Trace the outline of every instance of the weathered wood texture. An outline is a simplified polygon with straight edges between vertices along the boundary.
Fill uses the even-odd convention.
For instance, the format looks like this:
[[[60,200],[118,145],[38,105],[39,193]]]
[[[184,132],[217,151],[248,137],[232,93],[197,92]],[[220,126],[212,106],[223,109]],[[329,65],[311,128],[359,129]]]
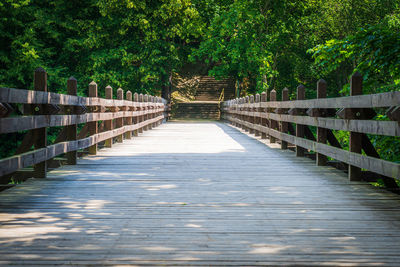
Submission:
[[[47,130],[45,127],[41,127],[32,130],[33,144],[35,150],[39,150],[45,148],[47,144]],[[47,92],[47,75],[46,71],[42,68],[37,68],[34,73],[34,91]],[[47,170],[47,161],[42,161],[40,162],[36,162],[34,166],[34,173],[35,177],[45,178]],[[38,113],[42,113],[45,107],[42,105],[38,105],[31,108],[31,113],[33,110],[33,114]]]
[[[67,141],[75,141],[78,139],[77,136],[77,124],[73,124],[66,127]],[[67,85],[67,93],[70,95],[77,95],[77,80],[73,77],[72,77],[68,80]],[[66,153],[67,161],[67,163],[71,165],[75,165],[77,161],[77,150],[75,150]],[[70,113],[75,113],[75,109],[74,107],[70,107]]]
[[[322,80],[319,80],[317,84],[317,98],[321,99],[322,98],[326,98],[327,96],[327,85],[326,81]],[[317,141],[320,143],[326,144],[327,142],[327,129],[321,127],[317,127]],[[316,158],[316,164],[320,166],[325,166],[327,163],[327,157],[321,153],[317,153]],[[316,112],[323,113],[323,111],[321,110],[316,110],[318,111]]]
[[[282,149],[287,148],[287,143],[295,145],[297,156],[304,156],[307,150],[316,152],[317,165],[327,165],[327,156],[348,164],[349,180],[362,180],[362,168],[376,173],[377,178],[383,175],[392,179],[400,179],[400,164],[379,159],[379,154],[375,157],[371,156],[362,144],[362,137],[368,134],[393,136],[400,137],[400,124],[397,120],[391,121],[380,121],[372,119],[376,114],[372,107],[389,108],[386,114],[392,114],[400,104],[399,92],[395,92],[370,95],[362,95],[362,76],[357,73],[352,76],[351,87],[352,96],[339,98],[326,98],[326,82],[322,80],[317,83],[317,99],[305,100],[305,88],[301,84],[297,89],[297,100],[287,101],[287,91],[283,90],[283,101],[277,102],[275,89],[271,91],[270,102],[263,101],[256,103],[243,102],[238,99],[223,102],[222,108],[224,113],[223,117],[234,125],[251,131],[261,132],[263,137],[269,136],[271,144],[280,139]],[[350,132],[350,147],[349,151],[341,149],[331,130],[341,130]],[[308,126],[316,126],[316,138]],[[398,186],[392,181],[393,190],[398,190]],[[291,123],[297,124],[295,131]],[[397,117],[387,115],[393,120]],[[282,127],[276,127],[279,121]],[[361,154],[363,149],[366,155]],[[268,126],[264,121],[270,122]],[[253,120],[247,120],[250,116]],[[338,119],[336,116],[343,117]]]
[[[34,75],[34,91],[4,88],[0,88],[0,97],[5,105],[14,104],[24,104],[24,116],[3,117],[11,114],[7,111],[0,120],[0,133],[14,133],[20,131],[29,130],[29,137],[22,142],[21,149],[17,149],[16,155],[5,159],[0,159],[0,177],[1,183],[7,183],[12,176],[3,177],[28,166],[35,165],[34,177],[46,177],[47,161],[61,154],[66,153],[68,164],[76,164],[77,158],[77,150],[89,147],[89,154],[97,154],[97,143],[105,141],[105,146],[111,147],[115,136],[118,142],[122,142],[124,138],[130,138],[130,132],[151,125],[158,125],[165,119],[163,113],[167,107],[165,101],[140,103],[132,100],[132,92],[127,92],[127,99],[123,100],[123,91],[120,87],[117,91],[117,100],[113,100],[113,89],[109,86],[105,88],[106,99],[97,98],[97,85],[94,81],[89,84],[89,97],[76,97],[78,84],[76,79],[72,77],[67,81],[67,89],[68,95],[56,94],[47,92],[47,74],[44,69],[38,68]],[[57,126],[66,126],[57,138],[55,143],[50,145],[47,140],[47,127],[55,127]],[[78,134],[77,125],[82,123],[87,123]],[[98,121],[102,121],[104,126],[99,134]],[[133,123],[132,118],[139,117],[146,118]],[[29,151],[33,144],[35,150]]]
[[[77,166],[68,165],[48,173],[48,179],[34,179],[0,193],[0,264],[7,266],[128,266],[136,265],[227,266],[285,265],[310,266],[397,266],[400,261],[400,196],[374,188],[365,182],[350,182],[343,173],[331,167],[317,166],[309,159],[296,157],[293,153],[267,141],[250,137],[223,123],[166,123],[138,137],[78,160]]]

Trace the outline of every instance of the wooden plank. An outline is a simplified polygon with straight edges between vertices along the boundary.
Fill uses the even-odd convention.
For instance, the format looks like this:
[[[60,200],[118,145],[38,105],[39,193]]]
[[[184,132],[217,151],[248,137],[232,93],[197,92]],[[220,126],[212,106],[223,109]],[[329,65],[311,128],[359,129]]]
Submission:
[[[246,111],[246,113],[244,117],[244,121],[249,122],[250,119],[249,119],[252,113],[250,112],[249,111],[250,106],[249,104],[250,100],[250,96],[245,96],[243,100],[244,100],[244,106],[243,104],[244,109],[242,110]],[[244,125],[244,130],[246,131],[250,131],[250,128],[249,128]]]
[[[350,92],[351,96],[362,95],[362,84],[363,78],[361,74],[357,72],[351,77],[350,86]],[[362,143],[361,145],[362,138],[362,134],[357,132],[350,132],[349,143],[349,150],[350,152],[359,153],[360,155],[362,148]],[[348,175],[350,180],[353,181],[358,181],[362,179],[361,174],[361,168],[354,166],[350,164],[348,170]]]
[[[268,108],[302,108],[307,109],[311,107],[316,108],[372,108],[385,107],[396,106],[400,105],[400,92],[391,92],[375,94],[367,95],[350,96],[346,97],[327,98],[323,99],[301,100],[290,101],[280,102],[269,102],[260,104],[261,107]]]
[[[8,88],[0,87],[0,102],[10,103],[33,104],[42,104],[63,105],[86,106],[93,106],[120,107],[124,106],[135,107],[139,106],[139,103],[122,100],[106,99],[95,97],[86,97],[74,96],[49,92],[27,90],[21,89]]]
[[[161,121],[164,117],[160,116],[150,120],[134,125],[126,126],[116,129],[104,132],[82,139],[74,141],[70,141],[62,142],[49,146],[45,148],[39,149],[10,157],[0,160],[0,176],[6,175],[15,171],[50,159],[61,154],[69,152],[86,148],[100,142],[111,139],[128,131],[132,131],[140,128],[157,121]]]
[[[266,92],[262,92],[261,95],[261,101],[259,102],[266,102],[267,100],[267,94]],[[265,126],[267,126],[267,121],[266,119],[261,117],[260,121],[261,121],[260,125]],[[265,133],[261,133],[261,137],[262,139],[266,139],[267,137]],[[264,113],[266,110],[264,108],[260,108],[259,112],[262,113]]]
[[[93,121],[87,123],[89,135],[95,135],[99,132],[97,119]],[[93,80],[89,85],[89,97],[93,97],[97,98],[98,94],[98,89],[97,85]],[[89,147],[89,154],[92,155],[96,155],[98,147],[97,148],[97,143],[90,146]],[[92,108],[93,109],[91,110],[100,108],[98,106],[96,106],[98,107]]]
[[[66,126],[66,141],[74,141],[78,139],[77,132],[77,124],[71,124],[73,125]],[[77,80],[73,77],[72,77],[68,79],[67,84],[67,94],[72,95],[76,96],[77,94]],[[66,152],[67,164],[72,165],[76,165],[77,161],[77,151],[76,150],[72,151]],[[70,107],[71,113],[75,113],[75,109],[74,107]]]
[[[124,96],[124,93],[122,88],[118,88],[120,89],[117,89],[117,99],[119,100],[123,100]],[[123,118],[119,118],[115,120],[116,122],[116,128],[117,128],[123,127]],[[123,136],[122,134],[118,136],[117,137],[117,141],[118,143],[122,143],[123,141]]]
[[[303,85],[299,85],[297,88],[297,100],[304,100],[305,98],[305,88]],[[302,138],[304,137],[304,130],[305,126],[301,124],[296,124],[296,136]],[[298,145],[296,145],[296,156],[300,157],[304,156],[305,151],[303,147]],[[293,144],[295,144],[294,142]]]
[[[143,110],[146,112],[143,112],[142,121],[146,121],[148,118],[147,112],[149,108],[147,104],[147,94],[143,94],[142,99],[143,105],[142,103]],[[143,131],[147,131],[148,129],[147,125],[146,127],[143,127]]]
[[[248,108],[249,113],[250,111],[250,116],[248,117],[248,121],[253,124],[256,122],[254,120],[255,118],[253,114],[254,111],[253,106],[254,106],[255,109],[255,105],[251,105],[252,106]],[[254,95],[250,95],[249,98],[249,102],[250,104],[254,104],[255,100]],[[251,128],[249,130],[250,135],[251,134],[255,134],[255,130]]]
[[[132,101],[133,99],[132,100],[132,95],[131,91],[128,90],[126,93],[126,100],[128,101]],[[125,118],[125,124],[128,125],[132,125],[132,119],[134,119],[130,116],[129,116]],[[127,139],[131,139],[132,133],[133,132],[129,131],[125,133],[125,138]]]
[[[400,197],[389,192],[375,188],[363,182],[350,182],[344,174],[330,167],[316,165],[307,158],[297,158],[294,153],[264,145],[265,140],[247,136],[223,123],[168,123],[154,131],[147,131],[138,137],[99,151],[97,156],[92,155],[79,160],[76,166],[66,166],[50,172],[46,180],[32,180],[2,192],[0,198],[0,265],[42,266],[67,265],[81,266],[96,265],[110,265],[251,266],[299,265],[306,266],[397,266],[400,259],[399,253],[400,227],[399,221]]]
[[[289,143],[295,144],[297,146],[314,151],[355,166],[361,168],[369,170],[379,174],[394,178],[400,180],[400,164],[395,163],[383,160],[344,150],[324,144],[320,144],[314,141],[309,140],[286,134],[281,133],[277,131],[266,127],[253,125],[247,122],[240,121],[248,127],[258,128],[259,131],[263,131],[273,136],[278,139],[283,140]]]
[[[316,117],[300,116],[296,116],[280,114],[271,114],[273,113],[264,116],[272,119],[301,124],[306,125],[313,126],[335,130],[352,131],[361,133],[381,135],[394,136],[400,136],[400,127],[397,122],[391,121],[358,120],[348,120],[329,118]]]
[[[140,108],[141,114],[143,114],[142,110],[143,112],[145,109],[144,105],[143,104],[144,99],[142,98],[144,97],[142,93],[138,95],[138,102],[140,102]],[[143,115],[139,116],[138,119],[138,124],[142,123],[144,121],[144,117]],[[143,133],[143,130],[145,129],[139,128],[138,131],[138,133]]]
[[[363,151],[367,154],[366,155],[376,158],[380,158],[379,154],[378,153],[374,147],[370,140],[366,134],[362,134],[362,138],[361,142]],[[399,187],[395,180],[392,178],[384,176],[378,176],[379,179],[380,177],[383,181],[385,185],[385,187],[390,189],[391,190],[395,190],[395,191],[399,189]]]
[[[327,85],[326,81],[322,79],[318,81],[317,86],[317,98],[319,99],[328,97],[327,96]],[[325,144],[327,143],[327,129],[318,126],[317,131],[317,142]],[[316,156],[316,164],[319,166],[323,166],[327,165],[327,157],[321,153],[317,153]]]
[[[150,95],[147,96],[147,101],[149,105],[149,107],[148,107],[150,112],[148,114],[147,119],[151,119],[153,118],[153,114],[152,110],[153,112],[152,100],[152,96]],[[149,130],[151,130],[153,126],[152,124],[149,124],[148,127]]]
[[[254,123],[256,124],[260,124],[260,118],[258,116],[254,115],[253,118]],[[256,94],[254,98],[254,102],[256,103],[260,103],[260,94]],[[259,136],[262,134],[256,130],[254,134],[256,135],[254,136]],[[259,108],[254,108],[253,111],[259,111]]]
[[[139,102],[139,96],[137,92],[135,92],[134,95],[134,100],[135,102]],[[133,121],[134,125],[135,124],[139,123],[139,119],[138,116],[134,116]],[[138,130],[134,130],[133,133],[133,134],[136,138],[138,135]],[[135,110],[139,110],[139,108],[135,108]]]
[[[44,127],[32,130],[32,134],[34,141],[33,145],[35,150],[42,149],[46,148],[47,144],[47,129]],[[38,91],[47,92],[47,72],[42,68],[37,68],[34,73],[34,90]],[[34,168],[34,177],[39,178],[46,178],[47,168],[47,161],[40,161],[35,163]],[[40,107],[41,110],[44,107]]]
[[[269,122],[269,126],[270,124],[271,129],[276,129],[278,126],[278,122],[274,120],[270,119]],[[276,101],[276,90],[271,90],[270,95],[270,101]],[[276,141],[276,140],[274,136],[269,136],[269,138],[271,143],[275,143]],[[273,110],[269,110],[271,111]],[[271,113],[273,112],[269,112]]]
[[[314,134],[308,126],[305,126],[304,129],[304,137],[308,139],[313,141],[317,141],[317,140],[314,135]]]
[[[113,120],[105,120],[104,123],[105,131],[107,132],[112,131],[114,127],[113,126]],[[113,97],[113,90],[111,86],[107,86],[105,89],[105,98],[108,99],[112,99]],[[105,140],[105,147],[109,147],[108,148],[112,147],[113,143],[113,138],[108,138],[110,139]]]
[[[73,125],[74,124],[89,123],[101,120],[110,120],[127,117],[132,117],[144,114],[143,112],[137,111],[121,111],[117,112],[97,113],[88,113],[80,115],[41,115],[29,116],[6,118],[0,118],[0,133],[12,133],[14,132],[28,130],[45,127],[52,127]],[[163,107],[159,107],[155,110],[160,112],[163,111]]]
[[[81,129],[79,132],[78,136],[77,134],[77,139],[82,139],[88,136],[89,130],[89,125],[87,124],[85,124]]]
[[[286,101],[289,100],[289,92],[288,88],[284,88],[282,91],[282,101]],[[286,133],[288,132],[288,123],[286,122],[281,122],[281,132]],[[288,143],[284,141],[282,141],[281,144],[281,149],[287,149],[288,147]]]

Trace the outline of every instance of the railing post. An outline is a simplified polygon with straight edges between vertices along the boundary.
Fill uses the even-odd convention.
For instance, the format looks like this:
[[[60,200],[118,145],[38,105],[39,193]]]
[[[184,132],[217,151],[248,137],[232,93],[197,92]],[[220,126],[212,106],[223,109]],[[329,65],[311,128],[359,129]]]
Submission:
[[[248,98],[250,99],[250,103],[248,111],[250,114],[249,118],[249,122],[252,124],[254,124],[254,116],[252,114],[254,111],[254,95],[252,95]],[[250,127],[249,132],[251,134],[255,133],[255,131],[253,127]]]
[[[113,130],[113,119],[104,121],[105,131],[108,131]],[[113,91],[112,93],[112,88],[111,86],[107,86],[105,89],[105,98],[108,99],[112,99]],[[105,140],[105,147],[111,148],[113,143],[113,138],[110,138]]]
[[[98,134],[98,122],[96,121],[92,121],[94,122],[88,122],[88,129],[90,137],[92,135]],[[89,85],[89,97],[96,97],[98,96],[98,92],[97,85],[93,80]],[[97,144],[94,144],[88,148],[89,152],[89,154],[94,155],[98,154],[97,153]],[[93,113],[93,108],[92,111]]]
[[[155,95],[154,100],[154,104],[155,108],[157,111],[154,116],[155,118],[158,118],[159,114],[160,114],[159,109],[159,105],[158,107],[159,101],[159,97],[156,97]],[[155,127],[159,126],[159,120],[157,119],[157,120],[154,125],[155,125]]]
[[[146,115],[144,116],[144,120],[147,124],[150,114],[149,115],[150,107],[148,96],[146,93],[143,97],[143,102],[145,103]],[[146,125],[144,128],[145,131],[149,130],[149,125]]]
[[[77,140],[77,124],[72,125],[66,126],[67,136],[66,140],[69,141],[73,141]],[[77,81],[74,77],[70,77],[67,82],[67,93],[70,95],[77,95]],[[77,151],[75,150],[76,151],[71,151],[66,153],[67,160],[67,164],[72,165],[76,165],[77,163]],[[69,114],[75,114],[75,108],[70,106],[69,110],[70,110]]]
[[[358,72],[357,72],[351,77],[350,88],[350,94],[351,96],[362,95],[362,85],[363,79],[362,75]],[[349,144],[349,148],[350,152],[359,153],[361,153],[362,145],[362,133],[354,132],[350,132]],[[355,166],[349,165],[348,175],[350,181],[357,181],[361,180],[361,170],[360,168]]]
[[[149,115],[149,119],[153,119],[154,117],[155,108],[154,107],[154,103],[153,96],[151,95],[149,95],[148,100],[150,106],[150,110],[151,112]],[[149,129],[155,128],[154,127],[154,122],[153,122],[149,125]]]
[[[158,116],[158,97],[154,96],[153,97],[153,105],[154,109],[153,118],[157,118]],[[153,123],[154,127],[154,128],[158,126],[158,119],[157,121]]]
[[[224,104],[225,109],[227,109],[227,112],[224,113],[224,119],[229,121],[229,123],[235,126],[236,126],[236,124],[232,119],[236,118],[237,115],[236,114],[237,99],[232,100],[234,101],[225,101]]]
[[[163,104],[163,107],[161,111],[160,110],[160,115],[164,116],[163,117],[160,121],[160,126],[164,121],[165,119],[166,121],[165,109],[164,100],[161,96],[159,101],[161,101],[159,102]]]
[[[297,100],[304,100],[305,98],[305,88],[303,85],[299,85],[297,88]],[[304,138],[304,125],[298,124],[296,124],[296,137],[299,137]],[[297,145],[296,146],[296,155],[297,157],[301,157],[304,156],[305,152],[304,148]]]
[[[42,68],[37,68],[34,73],[34,91],[42,91],[47,92],[47,72]],[[33,130],[34,144],[34,149],[46,148],[47,144],[47,131],[46,126],[42,128],[38,128]],[[46,160],[34,165],[34,178],[46,178],[47,174],[47,161]],[[39,111],[38,113],[41,113],[41,109],[45,107],[42,105],[38,107]],[[33,113],[37,113],[36,107]]]
[[[150,112],[148,116],[148,120],[151,120],[153,117],[153,105],[152,96],[150,95],[148,95],[149,113]],[[148,129],[151,130],[153,127],[153,123],[151,123],[148,125]]]
[[[241,114],[242,110],[242,105],[241,107],[243,100],[242,98],[238,98],[237,106],[236,107],[236,111],[237,111],[240,113],[235,117],[241,121],[243,120],[243,115]],[[239,121],[236,126],[240,128],[243,128],[242,124]]]
[[[151,120],[153,117],[154,112],[153,108],[154,110],[153,100],[151,95],[148,95],[149,113],[150,112],[148,116],[148,120],[149,119]],[[148,126],[148,128],[150,131],[153,127],[153,123],[151,123]]]
[[[245,119],[244,120],[245,122],[249,122],[250,120],[250,116],[248,116],[248,113],[250,110],[249,106],[248,108],[250,101],[250,100],[249,96],[246,96],[245,99],[245,105],[244,110],[246,111],[247,115],[244,116]],[[250,128],[246,126],[244,126],[245,131],[246,131],[250,132]]]
[[[261,112],[260,111],[260,108],[258,106],[260,102],[260,95],[258,94],[255,95],[255,100],[256,106],[253,110],[257,113]],[[260,116],[256,114],[254,116],[254,124],[259,125],[260,125]],[[259,136],[261,135],[259,131],[257,130],[255,130],[255,136]]]
[[[139,97],[138,93],[135,92],[134,95],[134,101],[136,105],[139,101]],[[138,124],[139,122],[139,116],[137,115],[138,116],[134,116],[133,121],[134,124]],[[138,135],[138,129],[137,129],[133,131],[133,136],[137,137]],[[136,112],[140,112],[140,108],[138,107],[136,107],[135,110]]]
[[[123,123],[124,117],[121,117],[116,119],[116,128],[120,128],[123,127]],[[118,88],[117,91],[117,99],[119,100],[123,100],[123,94],[124,96],[123,90],[122,88]],[[122,143],[123,141],[123,134],[117,136],[117,141],[118,143]],[[124,108],[122,109],[119,110],[123,112],[124,112]]]
[[[274,129],[274,131],[277,127],[277,122],[274,120],[270,119],[269,122],[269,128]],[[270,96],[270,101],[276,101],[276,91],[274,88],[272,91],[271,89]],[[270,143],[276,143],[276,138],[270,135],[269,137],[270,139]]]
[[[143,112],[144,114],[145,109],[143,101],[143,94],[141,93],[140,92],[138,100],[140,103],[140,112],[143,114],[138,117],[139,124],[140,123],[144,121],[144,117]],[[138,129],[138,133],[143,133],[143,127],[141,127]]]
[[[240,126],[242,129],[246,131],[247,128],[246,127],[244,124],[246,122],[247,118],[247,116],[242,113],[240,116],[241,116],[241,118],[242,124]],[[246,112],[246,108],[244,106],[246,102],[246,98],[244,97],[242,97],[241,100],[241,104],[240,111],[242,112]]]
[[[267,94],[266,92],[262,92],[261,95],[261,100],[259,101],[263,102],[267,102]],[[267,119],[265,118],[261,118],[261,125],[263,126],[267,126]],[[261,138],[264,139],[268,138],[267,137],[267,134],[264,132],[261,133]],[[260,108],[260,112],[264,114],[264,116],[266,112],[264,111],[267,109],[263,108]]]
[[[241,115],[237,113],[240,112],[240,106],[239,108],[240,102],[240,98],[236,98],[235,102],[234,103],[232,108],[235,113],[233,114],[233,118],[238,119],[236,120],[240,120],[241,119]],[[234,122],[234,126],[239,127],[240,127],[240,123],[236,122]]]
[[[288,88],[284,88],[282,91],[282,101],[288,101],[289,99],[289,92]],[[287,133],[288,131],[288,122],[281,121],[281,132],[283,133]],[[287,149],[288,145],[289,144],[285,141],[281,140],[281,149]]]
[[[149,95],[145,94],[144,99],[145,104],[146,102],[146,106],[147,114],[145,115],[145,119],[147,122],[148,123],[149,118],[150,120],[151,113],[150,115],[151,109],[151,105],[149,99]],[[151,126],[150,125],[146,125],[146,126],[145,130],[149,130]]]
[[[235,119],[240,119],[240,115],[236,113],[239,111],[239,98],[236,98],[233,104],[234,105],[230,107],[230,111],[231,110],[234,112],[232,116]],[[239,123],[235,122],[233,122],[233,125],[237,127],[239,127]]]
[[[157,107],[156,107],[158,111],[156,114],[156,117],[159,117],[161,115],[161,111],[159,110],[160,108],[159,106],[160,102],[160,98],[158,97],[156,97],[155,100]],[[156,123],[156,126],[159,126],[161,123],[162,122],[158,119]]]
[[[132,125],[132,116],[129,115],[129,116],[125,118],[125,122],[127,126]],[[131,102],[132,100],[132,95],[131,91],[127,91],[126,94],[126,100]],[[125,134],[125,139],[131,139],[131,131],[127,131]],[[132,111],[132,107],[128,107],[128,108],[127,112],[131,112]]]
[[[317,83],[317,98],[326,98],[327,94],[327,84],[325,80],[320,79]],[[317,129],[317,142],[325,144],[327,143],[327,129],[319,127]],[[325,166],[327,163],[327,157],[324,155],[320,153],[316,153],[316,164],[319,166]]]
[[[225,110],[229,107],[228,106],[229,101],[222,101],[224,102],[220,102],[220,120],[225,121],[227,120],[227,113],[229,113]]]
[[[164,121],[165,117],[164,115],[164,111],[165,107],[163,105],[163,107],[160,111],[160,115],[164,116],[163,117],[160,121],[159,124],[161,125]],[[161,97],[160,96],[159,101],[161,104],[165,104],[163,102],[163,98]]]
[[[158,112],[157,116],[161,116],[163,115],[162,111],[163,112],[161,109],[161,107],[160,103],[161,105],[162,101],[161,97],[157,97],[157,102],[160,106],[157,108],[159,108],[159,112]],[[158,122],[158,126],[162,124],[162,119],[159,119]]]

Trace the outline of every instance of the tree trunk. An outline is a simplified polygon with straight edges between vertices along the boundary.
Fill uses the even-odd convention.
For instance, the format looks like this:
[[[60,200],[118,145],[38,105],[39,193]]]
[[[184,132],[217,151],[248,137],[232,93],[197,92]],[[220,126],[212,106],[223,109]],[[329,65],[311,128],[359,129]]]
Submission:
[[[164,83],[162,86],[162,90],[161,94],[162,98],[163,98],[169,102],[170,102],[170,98],[172,89],[172,74],[171,72],[168,78],[168,83]]]

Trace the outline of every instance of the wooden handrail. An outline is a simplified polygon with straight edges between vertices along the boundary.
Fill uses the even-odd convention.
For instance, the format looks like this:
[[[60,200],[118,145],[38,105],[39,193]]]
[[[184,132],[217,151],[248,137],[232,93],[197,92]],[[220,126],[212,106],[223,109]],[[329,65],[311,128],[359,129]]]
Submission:
[[[220,94],[218,102],[219,101],[220,102],[224,101],[224,88],[222,88],[222,90]]]
[[[137,137],[137,132],[148,130],[161,124],[165,118],[166,101],[159,97],[135,94],[132,102],[132,93],[127,90],[125,101],[123,91],[120,87],[117,91],[117,100],[111,99],[105,99],[97,97],[97,85],[94,81],[89,84],[89,97],[76,96],[76,81],[72,76],[68,81],[68,91],[71,95],[47,92],[47,73],[40,68],[35,71],[35,91],[22,89],[0,88],[0,133],[13,133],[28,130],[28,133],[22,143],[22,147],[18,148],[16,155],[0,160],[0,178],[2,184],[9,182],[12,175],[17,170],[34,165],[34,172],[32,176],[40,178],[46,177],[47,167],[46,162],[61,154],[67,153],[68,164],[75,164],[77,155],[76,151],[81,149],[89,148],[89,154],[96,154],[98,142],[107,141],[111,145],[115,136],[120,143],[125,139],[130,139],[132,135]],[[46,140],[47,136],[46,127],[64,126],[64,130],[59,135],[55,144],[48,145]],[[23,116],[13,116],[13,108],[11,104],[23,104]],[[108,122],[109,130],[98,131],[107,128],[97,124],[101,122]],[[86,124],[78,135],[76,124]],[[30,152],[30,147],[39,142],[43,147],[36,147]],[[112,88],[107,86],[108,94],[112,94]],[[38,134],[39,129],[43,134]]]
[[[373,172],[387,184],[393,187],[397,186],[393,179],[400,179],[400,164],[381,159],[366,134],[392,136],[396,137],[400,136],[400,92],[394,92],[366,95],[356,95],[347,97],[323,98],[326,93],[326,85],[324,81],[319,81],[317,90],[319,99],[306,100],[276,101],[272,91],[270,99],[275,101],[267,102],[266,94],[256,95],[255,99],[261,99],[261,101],[251,101],[254,97],[238,98],[224,102],[222,107],[223,117],[234,125],[252,133],[261,133],[262,138],[270,137],[272,143],[276,139],[283,143],[282,148],[286,148],[284,144],[289,143],[300,149],[305,149],[316,152],[318,165],[327,165],[325,157],[330,157],[349,165],[349,180],[360,180],[364,169]],[[351,151],[343,150],[331,130],[341,130],[350,132]],[[373,108],[387,108],[386,114],[390,120],[381,121],[373,119],[376,114]],[[361,92],[362,80],[360,74],[355,74],[352,78],[352,90]],[[318,128],[317,139],[307,126],[313,126]],[[292,123],[302,127],[304,133],[296,134],[296,130]],[[361,154],[361,150],[365,151],[365,155]],[[298,153],[299,157],[303,153]]]
[[[390,92],[375,94],[355,96],[340,97],[330,98],[325,98],[305,100],[279,101],[261,102],[254,106],[264,108],[307,108],[311,107],[316,108],[370,108],[387,107],[399,105],[400,101],[400,91]],[[249,107],[250,103],[244,103],[238,105],[245,107]]]

